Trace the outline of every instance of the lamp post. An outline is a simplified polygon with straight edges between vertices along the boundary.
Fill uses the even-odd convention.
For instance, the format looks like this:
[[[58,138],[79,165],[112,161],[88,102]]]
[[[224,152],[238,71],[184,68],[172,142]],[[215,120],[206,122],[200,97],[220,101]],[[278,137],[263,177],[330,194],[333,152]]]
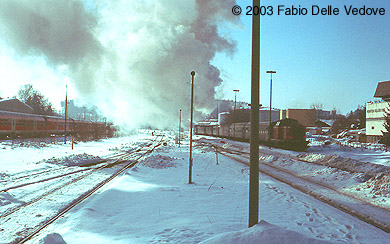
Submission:
[[[268,142],[270,146],[271,132],[272,115],[272,74],[274,74],[277,72],[275,71],[267,71],[265,72],[271,74],[270,87],[270,112],[269,125],[268,138]]]
[[[252,15],[252,53],[251,76],[251,125],[250,148],[250,168],[249,191],[249,217],[248,226],[251,227],[258,223],[259,213],[259,108],[260,74],[259,70],[260,66],[260,15]],[[253,0],[253,8],[260,8],[260,0]]]
[[[178,142],[180,148],[181,131],[180,132],[181,128],[181,114],[182,110],[180,108],[179,115],[179,131]]]
[[[192,136],[193,118],[193,93],[194,81],[195,71],[192,71],[191,74],[192,78],[191,85],[191,104],[190,121],[190,149],[189,166],[189,184],[193,183],[192,182],[192,165],[193,161],[192,156]]]
[[[66,140],[67,128],[67,83],[66,85],[66,91],[65,106],[65,127],[64,131],[65,129],[64,133],[65,131],[64,136],[64,144],[66,144]]]
[[[234,109],[234,122],[233,120],[234,124],[234,130],[233,135],[235,138],[235,130],[236,116],[236,95],[238,91],[239,93],[239,90],[233,90],[235,93]]]

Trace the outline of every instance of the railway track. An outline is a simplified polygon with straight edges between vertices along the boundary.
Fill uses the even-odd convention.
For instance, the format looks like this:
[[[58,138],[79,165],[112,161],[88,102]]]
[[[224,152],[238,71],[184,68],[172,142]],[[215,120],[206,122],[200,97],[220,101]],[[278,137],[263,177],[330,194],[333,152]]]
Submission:
[[[1,183],[3,184],[7,183],[8,184],[11,182],[16,182],[19,180],[24,180],[36,176],[48,173],[50,172],[50,173],[62,170],[68,167],[63,166],[65,167],[62,167],[54,169],[53,168],[36,171],[33,173],[31,173],[11,176],[7,175],[2,177],[4,178],[0,180],[0,185]]]
[[[109,167],[115,164],[119,161],[124,157],[128,157],[142,150],[142,146],[125,152],[121,152],[108,156],[103,159],[89,163],[84,163],[78,166],[63,166],[56,168],[45,169],[32,172],[34,173],[25,173],[12,176],[3,177],[0,181],[0,185],[2,184],[4,188],[0,188],[0,193],[5,192],[9,190],[18,188],[39,183],[65,177],[74,174],[85,171],[96,170],[96,168],[102,168]],[[46,177],[43,180],[41,177],[39,177],[43,175]],[[61,171],[63,174],[56,174]],[[152,144],[144,145],[145,146],[149,146]],[[79,168],[82,167],[82,169]],[[38,178],[38,180],[35,179]]]
[[[311,178],[299,175],[284,168],[278,167],[260,160],[260,172],[288,185],[325,203],[334,207],[359,219],[384,231],[390,234],[390,213],[389,209],[382,208],[357,198],[353,195],[342,192],[332,186],[315,180]],[[249,166],[249,152],[241,152],[237,150],[224,148],[218,146],[211,143],[204,143],[200,142],[200,143],[209,147],[211,146],[216,152]],[[275,152],[275,154],[267,152],[260,151],[260,155],[264,154],[292,160],[298,160],[302,162],[324,166],[324,165],[306,161],[290,155],[286,155]]]
[[[119,175],[136,164],[140,160],[162,144],[163,142],[163,137],[159,138],[156,137],[154,141],[142,147],[130,152],[122,153],[96,165],[89,166],[85,169],[78,170],[51,177],[40,182],[31,182],[8,188],[3,194],[10,194],[7,192],[15,192],[16,195],[21,195],[25,192],[30,192],[32,187],[39,188],[31,197],[27,197],[22,201],[23,197],[18,198],[18,204],[5,210],[0,213],[0,226],[13,226],[14,228],[4,229],[0,227],[0,239],[6,243],[24,243],[32,238],[36,235],[43,229],[81,202]],[[26,223],[26,214],[31,213],[37,214],[35,216],[31,216]],[[46,183],[50,181],[50,185]],[[36,187],[38,183],[40,187]]]

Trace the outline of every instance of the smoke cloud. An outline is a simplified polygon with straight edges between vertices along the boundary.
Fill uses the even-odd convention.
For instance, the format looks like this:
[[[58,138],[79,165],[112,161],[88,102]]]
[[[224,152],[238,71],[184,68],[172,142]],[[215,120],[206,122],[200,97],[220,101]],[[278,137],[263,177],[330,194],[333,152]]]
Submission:
[[[32,55],[45,57],[49,65],[56,69],[64,70],[77,89],[80,95],[87,101],[97,106],[105,115],[118,123],[134,127],[147,124],[160,128],[177,127],[179,109],[183,109],[183,120],[189,118],[191,70],[195,70],[195,108],[199,113],[215,109],[215,90],[221,83],[220,70],[209,63],[218,51],[231,55],[235,52],[236,43],[228,38],[221,35],[218,30],[218,25],[226,22],[233,23],[237,20],[231,12],[231,6],[235,6],[235,0],[169,0],[151,1],[147,0],[131,1],[86,1],[54,0],[50,1],[42,0],[2,0],[0,4],[0,33],[10,46],[22,56]]]

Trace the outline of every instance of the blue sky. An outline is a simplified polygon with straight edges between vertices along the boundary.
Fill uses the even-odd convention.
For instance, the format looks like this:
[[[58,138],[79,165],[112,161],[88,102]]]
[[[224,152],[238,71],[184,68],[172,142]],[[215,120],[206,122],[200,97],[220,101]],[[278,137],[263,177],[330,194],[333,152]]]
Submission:
[[[273,76],[273,107],[282,108],[309,108],[312,103],[320,103],[328,110],[335,108],[342,113],[346,113],[374,99],[373,95],[378,81],[389,80],[390,61],[390,4],[386,1],[318,1],[261,1],[262,5],[271,5],[275,8],[282,4],[289,8],[293,2],[295,7],[305,7],[309,10],[309,14],[305,16],[289,16],[277,15],[261,17],[261,77],[260,100],[264,106],[269,106],[269,91],[270,77],[265,70],[274,70],[278,72]],[[222,91],[225,98],[234,98],[233,89],[239,89],[238,99],[244,101],[250,101],[251,33],[251,16],[240,15],[242,28],[231,26],[225,26],[222,31],[238,42],[237,52],[232,59],[223,54],[218,54],[213,61],[221,69],[224,82]],[[344,5],[357,7],[383,7],[386,11],[385,16],[347,16],[344,10]],[[340,12],[339,16],[311,16],[311,5],[339,7]],[[238,0],[237,2],[243,9],[252,2],[247,0]]]

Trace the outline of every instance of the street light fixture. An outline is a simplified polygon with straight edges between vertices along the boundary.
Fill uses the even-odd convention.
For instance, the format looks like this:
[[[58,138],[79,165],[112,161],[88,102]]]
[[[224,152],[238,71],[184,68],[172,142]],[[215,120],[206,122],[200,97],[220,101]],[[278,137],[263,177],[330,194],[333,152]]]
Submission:
[[[235,130],[236,116],[236,95],[238,91],[239,93],[239,90],[233,90],[234,93],[235,91],[235,95],[234,110],[234,122],[233,120],[234,124],[234,130],[233,135],[235,138]]]
[[[271,135],[271,131],[272,115],[272,74],[274,74],[277,72],[275,71],[267,71],[265,72],[271,74],[270,87],[270,112],[269,125],[268,138],[268,142],[270,146]]]

